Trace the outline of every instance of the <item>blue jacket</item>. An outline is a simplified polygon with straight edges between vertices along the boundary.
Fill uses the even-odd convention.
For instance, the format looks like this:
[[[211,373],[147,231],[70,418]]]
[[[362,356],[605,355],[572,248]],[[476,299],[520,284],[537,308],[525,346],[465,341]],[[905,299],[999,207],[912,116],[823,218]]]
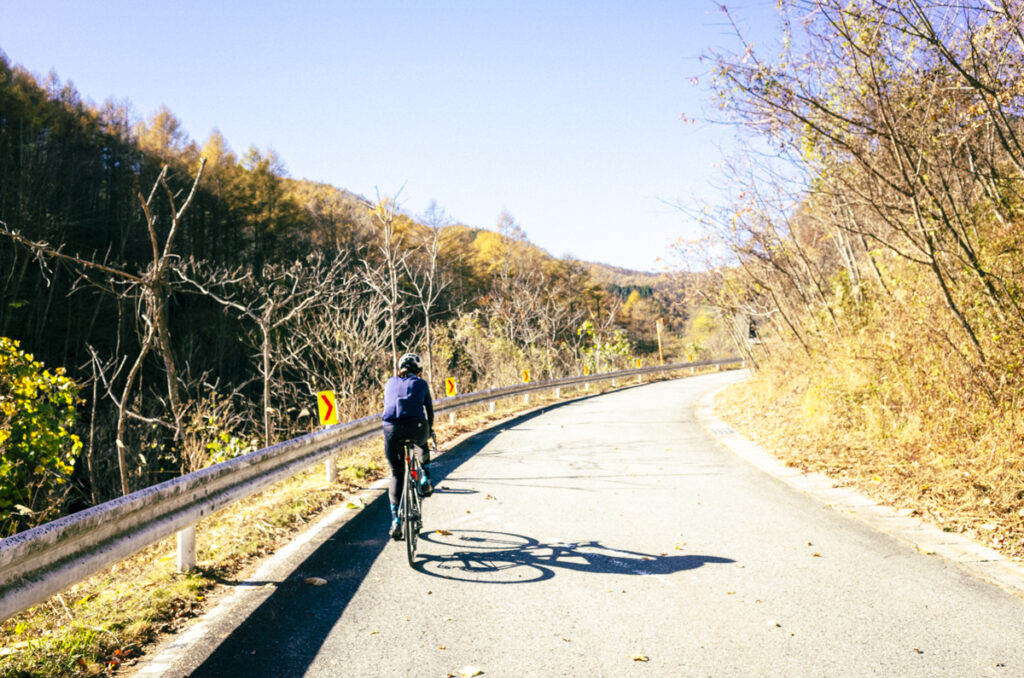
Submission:
[[[431,396],[427,382],[417,376],[411,375],[391,377],[386,383],[384,390],[384,408],[382,417],[383,421],[391,423],[406,421],[426,420],[432,428],[434,415]]]

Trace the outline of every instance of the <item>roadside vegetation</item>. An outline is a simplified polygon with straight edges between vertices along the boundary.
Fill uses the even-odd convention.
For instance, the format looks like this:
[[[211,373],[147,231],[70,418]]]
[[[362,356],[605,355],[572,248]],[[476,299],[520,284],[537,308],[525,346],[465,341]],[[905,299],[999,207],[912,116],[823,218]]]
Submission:
[[[726,393],[720,404],[735,425],[763,441],[791,465],[818,471],[1017,558],[1024,557],[1024,283],[1024,6],[1019,2],[902,2],[799,0],[780,4],[781,50],[776,54],[746,42],[738,27],[739,50],[711,55],[723,118],[739,124],[755,154],[733,165],[734,204],[728,209],[702,212],[705,239],[679,245],[684,258],[703,263],[703,299],[738,321],[748,356],[758,368],[753,380]]]

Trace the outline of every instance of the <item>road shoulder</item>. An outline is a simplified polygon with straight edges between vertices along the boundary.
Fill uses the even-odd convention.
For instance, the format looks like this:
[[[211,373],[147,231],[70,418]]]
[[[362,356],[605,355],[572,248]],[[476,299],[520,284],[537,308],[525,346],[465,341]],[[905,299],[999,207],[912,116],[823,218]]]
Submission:
[[[745,437],[719,418],[714,411],[714,399],[726,386],[703,395],[695,408],[696,418],[707,434],[728,450],[770,475],[815,499],[911,546],[921,553],[942,557],[974,576],[1024,599],[1024,567],[1000,554],[959,534],[946,532],[931,524],[890,507],[881,505],[850,488],[836,486],[833,480],[819,473],[809,473],[787,466],[760,445]]]

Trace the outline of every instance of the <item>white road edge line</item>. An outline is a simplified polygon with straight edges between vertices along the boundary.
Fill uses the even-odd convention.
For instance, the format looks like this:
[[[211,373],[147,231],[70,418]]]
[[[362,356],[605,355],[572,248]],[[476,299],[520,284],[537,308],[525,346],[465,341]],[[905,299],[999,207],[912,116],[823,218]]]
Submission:
[[[134,678],[148,678],[162,676],[173,668],[189,649],[209,634],[221,618],[226,616],[243,603],[246,597],[264,593],[264,587],[243,585],[255,582],[284,582],[292,572],[294,568],[286,568],[292,555],[313,543],[318,545],[364,508],[349,508],[343,504],[322,517],[312,526],[273,554],[234,590],[219,601],[213,609],[205,613],[182,633],[160,648],[156,654],[146,659],[140,669],[130,675]],[[388,478],[381,478],[369,487],[350,497],[346,504],[356,498],[360,499],[364,507],[368,505],[387,489]]]
[[[325,515],[266,560],[234,590],[221,599],[211,610],[204,612],[180,634],[156,646],[151,654],[144,655],[138,667],[128,674],[132,678],[158,678],[170,672],[192,646],[198,643],[210,633],[220,619],[227,616],[245,601],[246,597],[263,593],[263,587],[253,586],[254,582],[285,581],[296,568],[290,565],[292,555],[308,546],[310,553],[328,535],[335,532],[364,508],[349,509],[343,504]],[[586,393],[578,396],[512,413],[479,429],[468,431],[439,447],[434,461],[473,437],[501,427],[513,420],[540,412],[548,408],[564,406],[583,399],[593,397],[595,393]],[[366,507],[388,488],[389,477],[384,477],[350,497],[345,503],[358,497]]]

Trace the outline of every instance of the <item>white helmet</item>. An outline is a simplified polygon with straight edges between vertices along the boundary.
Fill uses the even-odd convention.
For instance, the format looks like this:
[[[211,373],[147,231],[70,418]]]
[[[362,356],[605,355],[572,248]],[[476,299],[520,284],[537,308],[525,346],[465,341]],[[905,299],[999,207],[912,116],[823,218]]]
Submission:
[[[416,353],[405,353],[399,361],[399,369],[405,369],[415,374],[418,374],[422,372],[422,359]]]

